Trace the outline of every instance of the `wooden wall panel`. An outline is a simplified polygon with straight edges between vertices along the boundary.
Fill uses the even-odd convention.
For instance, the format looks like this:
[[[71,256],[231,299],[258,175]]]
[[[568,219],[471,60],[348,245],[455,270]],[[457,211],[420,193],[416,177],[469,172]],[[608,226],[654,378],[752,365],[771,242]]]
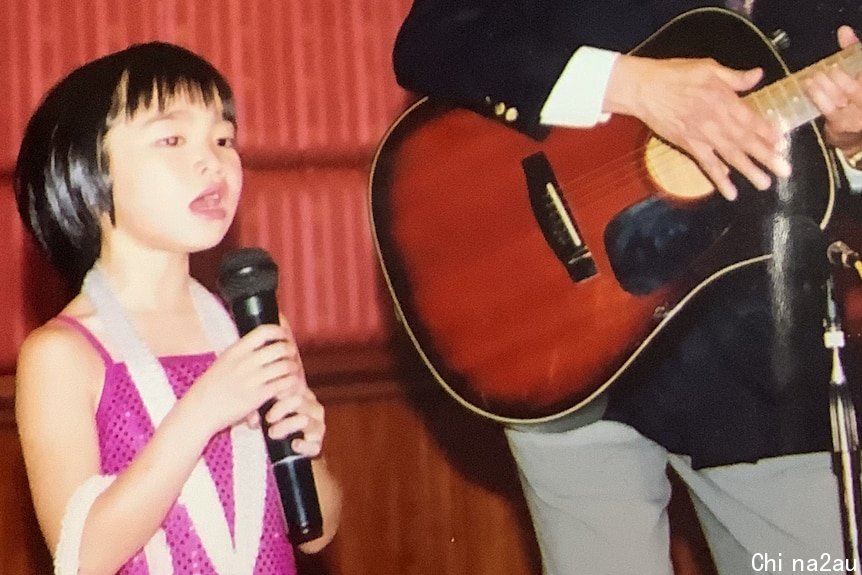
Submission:
[[[0,397],[0,469],[4,470],[0,484],[0,575],[45,575],[51,572],[50,565],[50,558],[39,531],[32,508],[16,430],[9,420],[7,406]]]
[[[374,575],[386,573],[417,575],[440,573],[538,575],[539,570],[530,526],[511,459],[500,429],[471,418],[450,400],[436,393],[423,396],[421,411],[399,385],[384,381],[377,383],[380,393],[370,397],[349,399],[350,392],[320,389],[330,422],[327,451],[334,472],[345,482],[345,511],[341,530],[330,548],[305,567],[308,572],[335,575]]]

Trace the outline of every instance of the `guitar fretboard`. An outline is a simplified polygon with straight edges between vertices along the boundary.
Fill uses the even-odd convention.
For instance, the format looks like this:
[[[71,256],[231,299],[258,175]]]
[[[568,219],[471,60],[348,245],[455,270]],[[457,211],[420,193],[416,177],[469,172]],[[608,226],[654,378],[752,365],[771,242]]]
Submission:
[[[786,133],[820,116],[821,112],[805,93],[804,84],[808,78],[819,72],[826,71],[831,67],[838,66],[849,74],[855,76],[862,72],[862,45],[856,43],[839,52],[750,94],[746,97],[761,113],[770,118]]]

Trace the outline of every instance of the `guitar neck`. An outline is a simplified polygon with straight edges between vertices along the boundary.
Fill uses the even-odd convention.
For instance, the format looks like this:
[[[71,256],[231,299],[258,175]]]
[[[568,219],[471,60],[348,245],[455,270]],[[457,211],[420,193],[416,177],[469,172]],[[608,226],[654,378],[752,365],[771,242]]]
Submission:
[[[798,127],[819,117],[821,112],[805,93],[805,82],[815,74],[837,66],[854,77],[862,71],[862,45],[855,43],[841,51],[750,94],[746,98],[765,116],[772,119],[781,129],[783,133],[787,133]]]

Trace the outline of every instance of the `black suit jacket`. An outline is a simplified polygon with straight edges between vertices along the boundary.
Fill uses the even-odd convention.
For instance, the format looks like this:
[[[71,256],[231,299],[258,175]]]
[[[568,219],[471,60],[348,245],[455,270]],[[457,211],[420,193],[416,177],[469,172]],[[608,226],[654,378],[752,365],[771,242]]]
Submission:
[[[768,33],[778,30],[784,31],[789,39],[789,44],[782,49],[781,56],[793,71],[813,63],[839,50],[835,34],[838,27],[843,24],[850,25],[857,30],[862,30],[862,0],[757,0],[753,16],[754,20],[762,30]]]
[[[420,94],[441,96],[463,102],[479,102],[487,98],[517,106],[526,123],[537,123],[541,107],[564,66],[578,46],[589,45],[624,52],[630,51],[673,17],[695,7],[720,6],[725,3],[693,0],[414,0],[414,4],[398,35],[393,54],[394,66],[398,81],[403,87]],[[836,51],[835,30],[840,23],[862,26],[862,2],[847,0],[756,0],[753,19],[767,35],[780,28],[789,33],[790,45],[781,53],[792,69],[797,69]]]
[[[685,313],[611,391],[606,417],[631,424],[672,451],[691,455],[695,467],[719,465],[777,455],[828,449],[830,444],[827,391],[829,358],[821,343],[822,285],[806,269],[783,271],[778,280],[763,267],[751,267],[712,288]],[[638,45],[670,18],[690,9],[715,3],[695,1],[644,0],[415,0],[394,47],[394,63],[399,83],[415,92],[473,104],[488,100],[518,107],[523,129],[538,123],[540,108],[571,55],[579,46],[590,45],[626,52]],[[759,0],[755,16],[766,34],[779,27],[790,35],[790,46],[783,55],[793,69],[836,51],[835,29],[840,21],[860,19],[860,12],[837,0]],[[776,330],[776,310],[780,310],[783,325]]]
[[[478,102],[488,98],[517,106],[522,117],[528,123],[538,123],[540,109],[568,60],[576,49],[584,44],[625,52],[629,51],[672,17],[689,9],[717,3],[692,0],[675,1],[659,0],[450,0],[416,0],[397,37],[394,52],[394,65],[399,84],[414,92],[442,96],[462,102]]]

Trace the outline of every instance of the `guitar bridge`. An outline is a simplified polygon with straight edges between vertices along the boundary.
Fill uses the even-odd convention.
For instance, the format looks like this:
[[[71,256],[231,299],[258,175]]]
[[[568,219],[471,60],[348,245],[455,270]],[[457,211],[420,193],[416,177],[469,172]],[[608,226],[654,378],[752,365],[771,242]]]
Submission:
[[[578,282],[593,276],[597,273],[591,252],[583,240],[577,225],[563,196],[550,164],[544,153],[539,152],[522,159],[522,165],[525,174],[528,194],[534,215],[546,241],[564,267],[572,280]]]

